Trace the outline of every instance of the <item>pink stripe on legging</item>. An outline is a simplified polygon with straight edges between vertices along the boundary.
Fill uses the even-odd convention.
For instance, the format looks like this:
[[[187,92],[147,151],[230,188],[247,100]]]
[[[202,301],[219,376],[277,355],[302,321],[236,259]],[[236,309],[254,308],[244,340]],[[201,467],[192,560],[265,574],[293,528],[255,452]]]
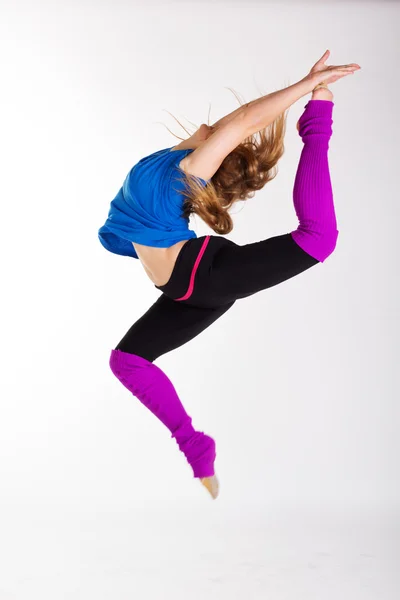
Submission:
[[[204,240],[192,270],[188,289],[185,295],[179,298],[175,299],[176,301],[180,301],[188,299],[191,295],[193,291],[195,275],[201,259],[204,253],[210,238],[209,234]]]

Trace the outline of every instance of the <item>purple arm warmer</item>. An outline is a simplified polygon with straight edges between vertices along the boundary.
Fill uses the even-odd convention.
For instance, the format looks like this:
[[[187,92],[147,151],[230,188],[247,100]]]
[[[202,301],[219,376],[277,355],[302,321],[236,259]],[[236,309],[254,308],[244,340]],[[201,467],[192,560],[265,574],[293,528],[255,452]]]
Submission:
[[[294,241],[306,252],[322,263],[335,249],[338,234],[328,162],[328,155],[329,141],[332,134],[332,114],[334,102],[326,100],[311,100],[305,105],[305,110],[299,120],[299,133],[304,143],[295,179],[293,193],[294,206],[299,222],[297,230],[291,232]]]

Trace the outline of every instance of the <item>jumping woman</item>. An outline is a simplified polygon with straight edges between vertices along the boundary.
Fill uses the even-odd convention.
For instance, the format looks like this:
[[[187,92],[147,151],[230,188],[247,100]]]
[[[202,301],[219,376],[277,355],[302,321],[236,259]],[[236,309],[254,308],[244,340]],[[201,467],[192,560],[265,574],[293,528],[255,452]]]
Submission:
[[[334,251],[338,235],[328,161],[329,142],[332,132],[333,95],[327,85],[361,68],[355,63],[339,66],[326,66],[329,53],[328,49],[305,77],[295,84],[245,104],[212,125],[202,124],[193,135],[179,144],[144,157],[132,167],[111,205],[106,222],[98,231],[100,242],[110,252],[139,259],[154,286],[162,292],[156,301],[130,328],[111,353],[109,363],[113,375],[167,427],[192,468],[194,477],[199,479],[213,497],[217,498],[219,485],[215,472],[216,445],[212,437],[194,428],[169,378],[154,362],[158,357],[192,340],[231,308],[236,301],[283,282],[324,261]],[[299,225],[294,231],[241,246],[222,236],[234,228],[228,209],[237,201],[247,199],[276,176],[276,165],[283,154],[287,108],[308,93],[313,93],[296,125],[303,145],[294,184],[293,202]],[[196,213],[217,235],[198,236],[189,227],[190,213]]]

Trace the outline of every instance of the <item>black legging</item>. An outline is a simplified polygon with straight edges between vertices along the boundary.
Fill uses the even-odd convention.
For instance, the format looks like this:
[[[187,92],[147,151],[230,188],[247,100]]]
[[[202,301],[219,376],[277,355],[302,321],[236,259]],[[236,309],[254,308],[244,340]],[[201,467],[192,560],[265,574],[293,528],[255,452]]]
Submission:
[[[176,260],[172,274],[166,285],[154,287],[163,292],[156,301],[131,327],[116,347],[122,351],[140,356],[152,362],[160,356],[184,344],[199,334],[226,312],[237,300],[278,284],[303,272],[319,262],[300,247],[294,240],[290,232],[257,242],[240,245],[226,238],[214,235],[206,235],[188,240],[181,249]]]

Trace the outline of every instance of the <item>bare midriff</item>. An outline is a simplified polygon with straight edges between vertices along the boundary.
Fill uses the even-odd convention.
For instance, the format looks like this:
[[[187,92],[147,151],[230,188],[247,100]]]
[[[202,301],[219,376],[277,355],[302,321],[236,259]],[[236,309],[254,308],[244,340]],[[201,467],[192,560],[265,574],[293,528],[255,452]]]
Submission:
[[[143,267],[150,280],[156,285],[161,286],[166,284],[170,278],[179,252],[183,246],[188,240],[182,240],[167,248],[161,248],[143,245],[136,243],[132,243]]]

